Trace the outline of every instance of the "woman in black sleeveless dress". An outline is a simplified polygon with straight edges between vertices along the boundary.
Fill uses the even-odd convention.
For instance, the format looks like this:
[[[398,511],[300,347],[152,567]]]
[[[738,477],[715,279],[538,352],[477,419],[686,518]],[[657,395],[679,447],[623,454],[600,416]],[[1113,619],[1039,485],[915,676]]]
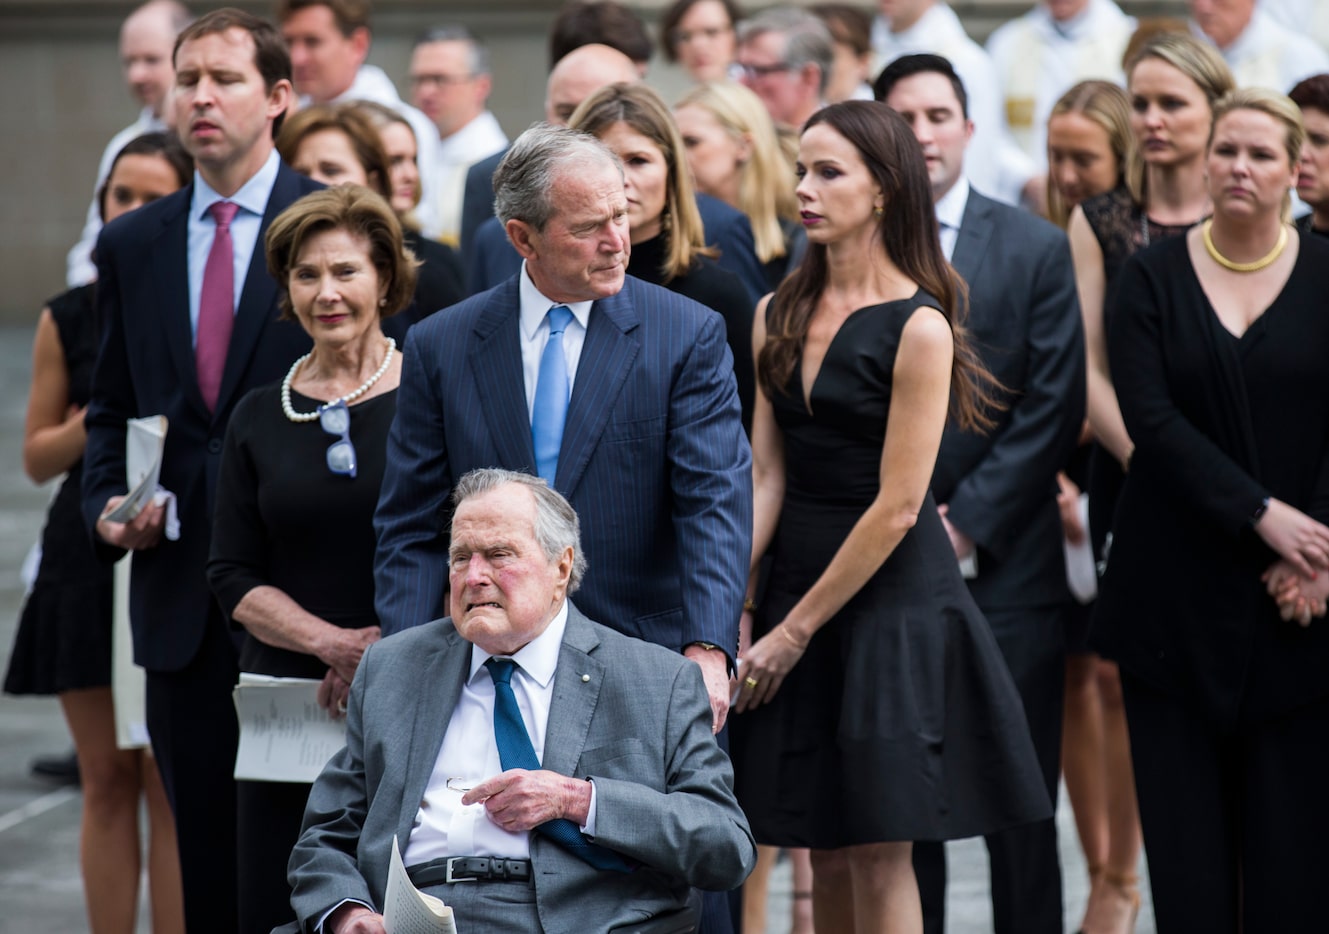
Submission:
[[[1017,693],[991,633],[964,585],[928,486],[948,411],[963,425],[986,423],[983,372],[962,336],[952,331],[959,287],[941,252],[925,164],[911,130],[886,106],[868,101],[828,106],[812,118],[801,139],[799,196],[809,241],[807,258],[756,317],[759,393],[754,419],[755,562],[770,547],[773,558],[768,587],[754,622],[754,644],[742,657],[731,739],[739,797],[760,843],[813,848],[815,926],[826,931],[917,931],[922,924],[910,842],[972,836],[1049,816],[1050,808]]]
[[[132,932],[137,908],[140,870],[139,798],[148,802],[148,864],[154,932],[184,930],[174,823],[156,763],[148,750],[118,748],[111,688],[112,634],[112,570],[95,555],[81,512],[80,493],[84,444],[83,411],[89,400],[99,337],[94,311],[94,285],[86,285],[53,297],[39,319],[34,345],[33,378],[25,426],[24,467],[38,484],[66,474],[49,510],[42,536],[42,555],[35,584],[23,608],[3,690],[14,695],[58,695],[75,744],[83,790],[80,861],[92,930]],[[193,169],[189,157],[161,132],[132,139],[116,156],[98,197],[105,223],[187,184]]]

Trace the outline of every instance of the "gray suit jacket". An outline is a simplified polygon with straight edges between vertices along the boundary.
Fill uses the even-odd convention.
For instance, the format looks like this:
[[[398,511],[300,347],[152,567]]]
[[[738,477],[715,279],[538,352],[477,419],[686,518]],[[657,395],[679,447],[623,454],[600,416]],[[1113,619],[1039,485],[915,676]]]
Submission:
[[[596,782],[597,842],[641,864],[633,873],[600,872],[539,834],[530,840],[537,906],[543,931],[581,934],[643,919],[683,904],[689,886],[723,891],[740,885],[755,863],[755,843],[734,795],[731,764],[710,733],[711,714],[699,667],[680,655],[599,626],[571,606],[553,689],[542,767]],[[311,790],[302,833],[289,863],[292,902],[303,930],[310,931],[324,912],[349,897],[381,908],[393,834],[404,848],[470,663],[470,646],[446,618],[385,639],[365,652],[352,687],[347,718],[347,746],[329,762]]]

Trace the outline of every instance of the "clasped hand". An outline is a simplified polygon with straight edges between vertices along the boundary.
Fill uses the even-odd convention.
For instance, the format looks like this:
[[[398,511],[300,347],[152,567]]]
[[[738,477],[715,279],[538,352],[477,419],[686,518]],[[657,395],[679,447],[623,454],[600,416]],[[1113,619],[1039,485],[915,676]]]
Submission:
[[[1312,578],[1303,577],[1288,561],[1281,560],[1270,567],[1262,577],[1268,592],[1277,604],[1281,618],[1286,621],[1294,620],[1304,627],[1309,626],[1313,619],[1324,618],[1329,600],[1329,573],[1319,572]]]

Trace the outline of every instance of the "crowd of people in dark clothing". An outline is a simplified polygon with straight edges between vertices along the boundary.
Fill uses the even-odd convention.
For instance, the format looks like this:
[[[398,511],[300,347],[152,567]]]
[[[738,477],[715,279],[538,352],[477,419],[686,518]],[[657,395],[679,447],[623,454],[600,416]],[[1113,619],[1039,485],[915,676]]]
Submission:
[[[486,108],[505,71],[469,28],[444,22],[420,36],[398,81],[372,64],[369,0],[278,0],[271,17],[149,0],[123,22],[120,53],[141,116],[108,144],[66,286],[38,315],[22,455],[34,483],[59,479],[5,678],[6,693],[58,695],[73,738],[84,796],[80,865],[94,934],[132,932],[146,867],[154,932],[381,932],[392,847],[416,886],[455,906],[459,930],[764,931],[772,866],[792,862],[794,933],[945,931],[946,840],[985,836],[996,934],[1061,934],[1065,912],[1054,803],[1066,788],[1089,873],[1083,934],[1134,932],[1145,866],[1158,932],[1315,931],[1329,809],[1318,788],[1329,732],[1329,367],[1329,13],[1303,0],[1188,0],[1185,19],[1131,18],[1111,0],[1041,0],[978,45],[943,0],[741,8],[731,0],[675,0],[652,22],[614,0],[573,0],[551,14],[544,120],[519,133]],[[348,737],[316,781],[236,779],[237,678],[286,679]],[[159,415],[167,427],[154,491],[131,497],[126,441]],[[113,684],[142,682],[142,710],[117,709]],[[613,663],[598,704],[570,698]],[[136,667],[112,665],[116,639],[129,641]],[[150,743],[125,741],[128,716],[139,716]]]

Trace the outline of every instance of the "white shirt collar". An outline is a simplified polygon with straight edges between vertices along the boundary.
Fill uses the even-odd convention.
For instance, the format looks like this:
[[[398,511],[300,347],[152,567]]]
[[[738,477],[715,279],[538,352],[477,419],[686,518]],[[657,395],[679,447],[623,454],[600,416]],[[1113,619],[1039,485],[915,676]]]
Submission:
[[[475,162],[494,154],[507,145],[508,140],[492,111],[484,110],[469,122],[449,136],[441,138],[437,152],[440,162]]]
[[[935,209],[936,216],[940,224],[958,230],[961,224],[970,192],[970,186],[965,176],[961,175],[951,189],[936,202]]]
[[[194,188],[191,207],[192,217],[199,218],[215,203],[223,200],[236,204],[242,209],[261,218],[264,214],[279,170],[280,159],[275,148],[260,169],[231,197],[225,198],[211,188],[196,169],[194,175]]]
[[[569,303],[556,302],[541,293],[530,278],[525,260],[523,260],[521,274],[519,278],[520,326],[525,340],[532,340],[537,330],[544,321],[547,313],[551,307],[561,304],[569,308],[574,318],[583,328],[587,330],[592,301]]]
[[[565,598],[552,620],[542,633],[509,657],[544,689],[548,688],[555,674],[568,618],[568,602]],[[479,670],[492,655],[473,643],[469,678],[474,678]]]
[[[1218,48],[1225,61],[1232,66],[1258,51],[1261,46],[1268,41],[1267,34],[1275,24],[1257,7],[1253,12],[1246,28],[1226,47],[1219,47],[1215,41],[1200,29],[1199,25],[1194,20],[1190,21],[1191,31],[1197,37]]]

